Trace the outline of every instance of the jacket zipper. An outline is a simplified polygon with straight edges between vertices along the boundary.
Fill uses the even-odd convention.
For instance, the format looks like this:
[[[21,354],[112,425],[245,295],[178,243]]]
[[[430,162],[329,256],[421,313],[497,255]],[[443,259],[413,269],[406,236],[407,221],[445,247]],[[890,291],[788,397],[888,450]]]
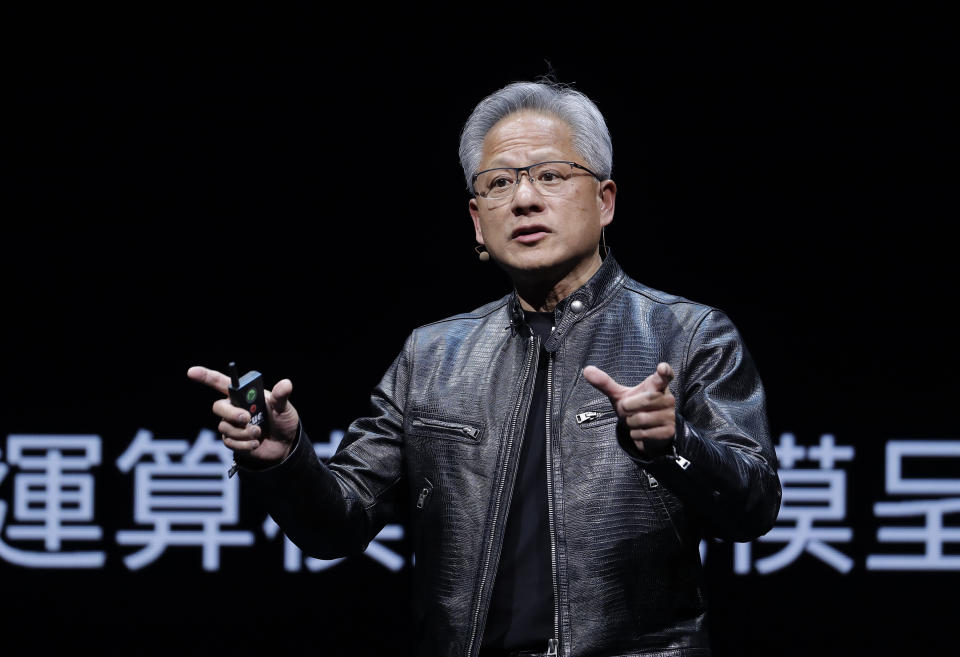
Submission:
[[[554,512],[553,467],[551,431],[552,396],[552,377],[554,358],[551,353],[548,358],[546,401],[546,423],[545,427],[546,441],[548,522],[550,539],[551,571],[552,575],[554,611],[553,635],[548,642],[547,657],[558,655],[559,641],[559,595]]]
[[[477,594],[467,655],[473,655],[478,627],[484,589],[488,575],[493,546],[497,532],[496,528],[499,517],[508,466],[510,462],[510,455],[516,431],[517,421],[524,399],[523,391],[524,391],[534,357],[539,350],[539,343],[532,334],[530,338],[529,354],[521,382],[520,392],[511,423],[510,430],[495,505],[489,540],[485,551],[484,566]]]
[[[476,438],[480,431],[474,427],[468,425],[464,425],[426,418],[417,417],[412,420],[413,426],[422,426],[454,430],[472,438]]]
[[[607,411],[589,411],[577,414],[576,416],[576,420],[579,425],[596,421],[611,416],[616,412],[612,409]]]

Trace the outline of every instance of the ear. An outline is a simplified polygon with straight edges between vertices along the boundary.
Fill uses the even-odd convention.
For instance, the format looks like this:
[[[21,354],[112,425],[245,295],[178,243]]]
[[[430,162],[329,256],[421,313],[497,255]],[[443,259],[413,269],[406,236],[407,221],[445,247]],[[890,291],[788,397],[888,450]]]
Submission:
[[[617,190],[615,182],[609,179],[600,183],[598,191],[597,199],[601,217],[601,226],[607,226],[612,222],[614,214],[616,193]]]
[[[480,222],[478,204],[475,198],[471,198],[468,205],[469,211],[474,224],[476,241],[481,245],[485,245],[482,234]]]

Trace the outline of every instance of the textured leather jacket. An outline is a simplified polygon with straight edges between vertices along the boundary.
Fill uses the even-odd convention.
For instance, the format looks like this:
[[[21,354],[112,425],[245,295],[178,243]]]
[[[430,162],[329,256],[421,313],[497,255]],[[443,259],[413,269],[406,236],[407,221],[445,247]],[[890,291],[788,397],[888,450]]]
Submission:
[[[546,435],[549,524],[555,607],[553,648],[562,656],[709,655],[698,544],[706,535],[739,541],[752,540],[772,527],[778,512],[781,492],[766,417],[761,380],[731,321],[720,311],[645,287],[631,280],[609,255],[590,281],[556,306],[556,328],[543,346],[525,324],[515,293],[480,308],[415,329],[372,395],[372,415],[355,421],[328,465],[319,461],[302,429],[297,447],[283,463],[263,472],[240,472],[243,480],[255,485],[277,523],[307,554],[327,559],[363,550],[400,505],[408,505],[415,556],[416,651],[418,655],[475,657],[481,644],[539,358],[548,357]],[[609,400],[581,376],[585,365],[597,365],[624,386],[642,382],[662,360],[670,363],[677,374],[670,387],[676,399],[675,453],[645,461],[622,430]]]

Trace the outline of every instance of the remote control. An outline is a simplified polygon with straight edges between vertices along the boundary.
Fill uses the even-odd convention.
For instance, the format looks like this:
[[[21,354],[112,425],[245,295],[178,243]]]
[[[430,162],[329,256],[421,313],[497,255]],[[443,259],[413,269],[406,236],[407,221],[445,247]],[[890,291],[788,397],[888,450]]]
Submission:
[[[233,405],[248,411],[251,417],[249,424],[261,426],[262,436],[267,434],[267,417],[262,373],[255,371],[251,371],[239,378],[236,362],[229,362],[231,384],[228,389],[230,399]]]

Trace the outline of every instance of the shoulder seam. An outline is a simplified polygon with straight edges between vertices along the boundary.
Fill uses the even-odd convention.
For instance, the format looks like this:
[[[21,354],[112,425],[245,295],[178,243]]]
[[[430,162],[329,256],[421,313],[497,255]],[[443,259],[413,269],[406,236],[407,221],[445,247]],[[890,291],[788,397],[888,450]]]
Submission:
[[[627,280],[623,287],[633,292],[641,295],[657,303],[668,305],[676,305],[681,304],[699,306],[714,310],[712,306],[683,297],[665,292],[674,299],[670,300],[666,300],[650,293],[650,288],[643,286],[627,276]]]
[[[506,297],[497,302],[490,302],[496,304],[485,312],[479,314],[476,310],[451,316],[421,325],[417,329],[425,328],[431,326],[453,321],[472,320],[481,319],[490,315],[504,307],[507,303],[508,297]]]

